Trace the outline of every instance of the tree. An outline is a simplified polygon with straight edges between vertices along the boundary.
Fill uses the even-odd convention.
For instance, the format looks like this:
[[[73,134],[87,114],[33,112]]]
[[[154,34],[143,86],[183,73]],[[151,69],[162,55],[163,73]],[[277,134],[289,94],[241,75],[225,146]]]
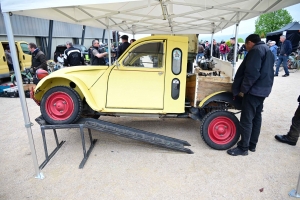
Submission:
[[[260,15],[258,19],[255,22],[255,33],[259,35],[260,35],[261,39],[265,37],[267,33],[275,31],[281,28],[289,23],[293,21],[293,19],[292,17],[287,10],[281,9],[280,10],[265,14]]]
[[[238,43],[244,43],[244,39],[240,38],[238,38]]]

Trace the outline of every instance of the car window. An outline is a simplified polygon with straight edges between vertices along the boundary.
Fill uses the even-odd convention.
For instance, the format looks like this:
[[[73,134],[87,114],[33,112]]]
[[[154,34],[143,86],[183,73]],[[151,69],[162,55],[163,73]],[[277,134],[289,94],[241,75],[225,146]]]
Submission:
[[[21,48],[23,52],[24,53],[30,55],[30,50],[29,52],[28,44],[26,43],[20,43]]]
[[[163,65],[163,43],[161,42],[153,42],[144,44],[138,46],[131,51],[130,51],[128,56],[124,59],[123,63],[125,67],[135,67],[156,68],[161,68]]]

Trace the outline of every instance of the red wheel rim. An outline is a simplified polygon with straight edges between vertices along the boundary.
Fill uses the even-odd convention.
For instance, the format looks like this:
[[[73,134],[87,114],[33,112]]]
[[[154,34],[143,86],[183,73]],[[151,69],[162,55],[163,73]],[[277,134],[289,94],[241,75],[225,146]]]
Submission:
[[[234,123],[231,119],[221,116],[223,117],[218,117],[212,120],[209,125],[208,130],[208,135],[213,142],[217,144],[226,144],[230,142],[235,137],[236,133],[236,127]]]
[[[49,96],[46,101],[45,106],[46,113],[47,113],[49,117],[50,117],[54,120],[65,120],[69,118],[72,114],[74,111],[74,104],[73,100],[67,93],[61,92],[55,92]]]

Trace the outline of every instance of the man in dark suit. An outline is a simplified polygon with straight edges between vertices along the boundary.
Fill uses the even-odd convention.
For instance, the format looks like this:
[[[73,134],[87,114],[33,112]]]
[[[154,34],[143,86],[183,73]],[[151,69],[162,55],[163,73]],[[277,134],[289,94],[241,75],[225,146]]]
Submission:
[[[273,72],[274,58],[273,54],[269,48],[261,39],[258,34],[251,34],[246,39],[245,45],[248,52],[247,56],[244,59],[237,71],[232,86],[232,92],[234,97],[242,93],[244,94],[242,102],[242,105],[239,130],[241,134],[241,138],[236,147],[227,151],[228,155],[235,156],[241,155],[245,156],[248,155],[248,149],[252,152],[256,152],[256,147],[260,133],[262,118],[261,113],[263,109],[264,99],[270,95],[273,84],[274,77]]]
[[[122,41],[122,44],[118,47],[117,56],[118,58],[121,57],[121,56],[130,45],[130,43],[128,41],[128,36],[126,35],[124,35],[120,37]]]

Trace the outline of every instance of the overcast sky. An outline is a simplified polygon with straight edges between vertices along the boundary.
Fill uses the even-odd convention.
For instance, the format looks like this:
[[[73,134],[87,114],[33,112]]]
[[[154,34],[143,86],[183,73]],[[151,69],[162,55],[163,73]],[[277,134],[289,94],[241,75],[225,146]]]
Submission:
[[[255,20],[258,18],[256,17],[245,21],[242,21],[240,24],[238,33],[240,34],[244,34],[248,33],[250,34],[254,32],[255,30]],[[300,21],[300,3],[286,8],[285,8],[291,15],[294,21]],[[231,35],[233,36],[235,31],[235,27],[234,25],[225,29],[220,32],[216,33],[215,35]],[[135,35],[136,40],[137,39],[149,36],[149,34],[139,34]],[[199,37],[204,37],[210,35],[208,34],[200,34]],[[130,40],[132,37],[132,35],[130,34],[127,34],[129,37]],[[121,35],[127,33],[120,32]]]

